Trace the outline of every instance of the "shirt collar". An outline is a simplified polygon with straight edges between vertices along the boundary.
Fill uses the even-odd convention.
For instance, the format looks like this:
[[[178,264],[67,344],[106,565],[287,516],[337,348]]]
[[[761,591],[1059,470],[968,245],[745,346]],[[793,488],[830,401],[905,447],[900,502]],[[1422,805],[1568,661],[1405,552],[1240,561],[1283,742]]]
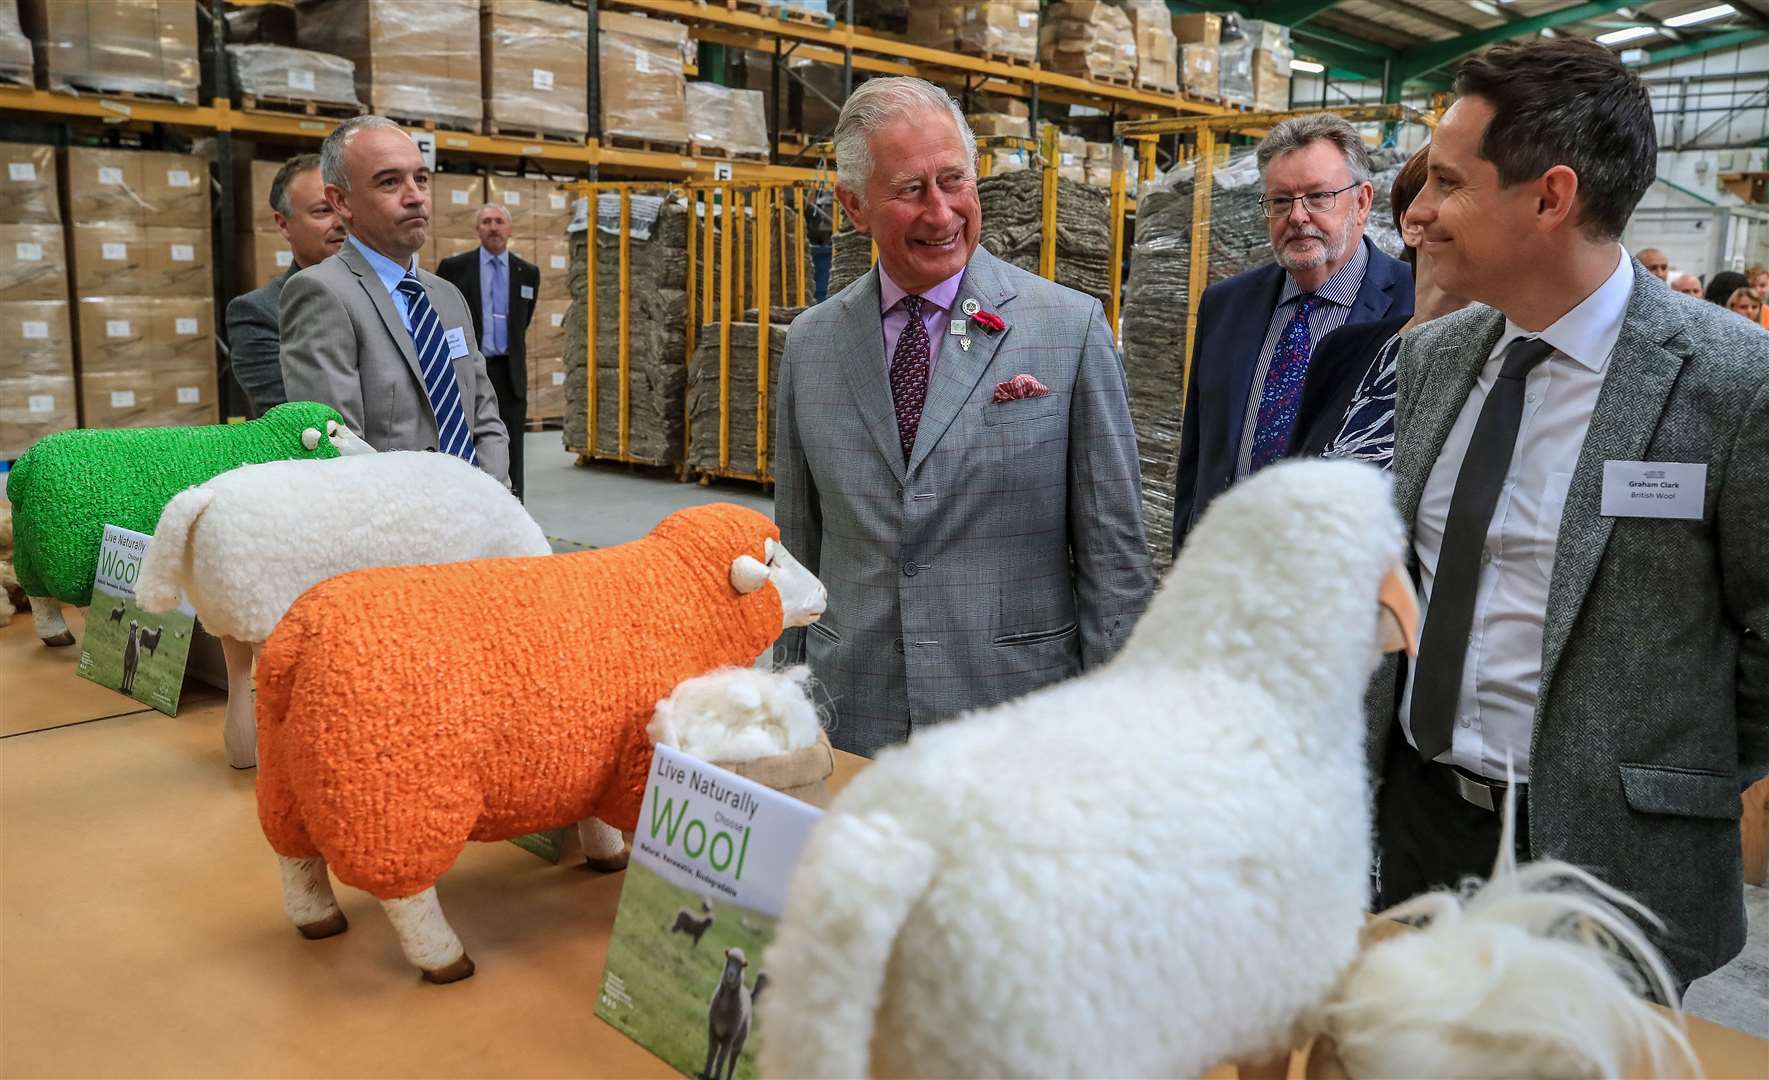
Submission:
[[[347,239],[365,258],[390,294],[395,291],[399,282],[411,271],[415,271],[417,262],[415,253],[411,258],[409,267],[403,268],[393,260],[362,243],[358,238],[351,234]]]
[[[1368,238],[1360,238],[1357,248],[1350,259],[1336,271],[1314,294],[1319,299],[1349,308],[1355,303],[1369,261]],[[1287,271],[1279,302],[1280,306],[1303,294],[1303,290]]]
[[[492,254],[481,245],[480,250],[480,261],[482,267],[490,263],[501,262],[506,256],[502,254]]]
[[[1616,245],[1618,265],[1602,285],[1539,335],[1559,352],[1595,373],[1602,372],[1620,334],[1634,286],[1632,261],[1621,247]],[[1507,318],[1504,332],[1498,344],[1500,352],[1517,338],[1536,336]]]
[[[928,305],[941,310],[950,309],[960,287],[964,274],[963,270],[921,294],[925,302],[924,311]],[[895,282],[885,270],[881,262],[879,269],[881,300],[881,313],[889,313],[908,293]]]

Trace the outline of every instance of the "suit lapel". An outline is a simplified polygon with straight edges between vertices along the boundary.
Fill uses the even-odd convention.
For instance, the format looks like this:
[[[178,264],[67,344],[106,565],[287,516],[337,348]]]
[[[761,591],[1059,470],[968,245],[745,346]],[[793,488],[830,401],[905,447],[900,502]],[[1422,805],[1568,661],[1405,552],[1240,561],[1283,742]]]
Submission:
[[[1494,346],[1504,332],[1505,320],[1497,311],[1487,311],[1477,334],[1477,348],[1470,352],[1467,339],[1447,342],[1433,354],[1415,356],[1403,345],[1401,369],[1417,364],[1417,371],[1402,380],[1403,388],[1397,399],[1397,443],[1393,460],[1396,503],[1404,521],[1414,522],[1426,481]],[[1405,391],[1408,385],[1419,388],[1410,394]]]
[[[882,357],[883,334],[878,270],[875,266],[862,281],[861,286],[852,290],[843,301],[844,313],[835,332],[846,378],[863,420],[883,456],[900,483],[906,475],[885,361]]]
[[[992,334],[979,327],[968,336],[973,346],[967,351],[958,344],[959,338],[946,332],[946,325],[937,325],[937,358],[907,472],[912,475],[961,412],[984,373],[988,371],[997,350],[1014,328],[1010,324],[1005,330]],[[966,319],[962,305],[966,299],[976,299],[982,310],[996,312],[1015,295],[999,274],[995,258],[979,246],[970,262],[948,314],[948,320]]]
[[[376,272],[349,241],[339,251],[342,261],[358,278],[359,284],[369,297],[419,385],[423,385],[422,373],[411,336],[389,294]]]
[[[1635,282],[1620,336],[1612,352],[1566,500],[1551,579],[1544,632],[1543,659],[1538,705],[1547,699],[1554,672],[1596,574],[1614,526],[1614,518],[1601,516],[1603,465],[1608,460],[1643,461],[1685,359],[1664,347],[1682,328],[1660,284],[1636,266]]]
[[[1367,245],[1367,259],[1365,273],[1345,324],[1374,322],[1386,318],[1393,306],[1390,291],[1397,283],[1389,259],[1366,237],[1361,243]]]

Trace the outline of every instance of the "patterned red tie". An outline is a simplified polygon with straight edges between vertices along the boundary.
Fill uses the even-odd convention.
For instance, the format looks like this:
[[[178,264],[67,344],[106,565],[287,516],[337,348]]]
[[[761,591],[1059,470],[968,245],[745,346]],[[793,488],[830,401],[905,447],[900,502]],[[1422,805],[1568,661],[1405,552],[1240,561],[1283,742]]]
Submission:
[[[890,370],[890,383],[904,460],[909,461],[928,389],[930,361],[930,341],[921,317],[924,301],[920,296],[908,295],[900,302],[910,317],[899,336]]]

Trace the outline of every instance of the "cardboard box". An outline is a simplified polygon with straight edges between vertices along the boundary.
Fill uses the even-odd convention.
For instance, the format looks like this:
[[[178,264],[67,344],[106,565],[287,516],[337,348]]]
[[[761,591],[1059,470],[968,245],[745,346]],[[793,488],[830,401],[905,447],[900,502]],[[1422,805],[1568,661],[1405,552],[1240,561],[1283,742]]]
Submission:
[[[187,426],[213,424],[219,422],[216,366],[212,362],[206,366],[166,369],[155,368],[149,371],[150,392],[153,400],[154,425]]]
[[[1085,183],[1086,153],[1086,142],[1079,136],[1064,133],[1059,135],[1058,146],[1058,171],[1059,177]]]
[[[1183,92],[1189,97],[1211,101],[1221,100],[1221,91],[1219,67],[1219,47],[1212,45],[1188,44],[1181,46],[1180,81]]]
[[[52,146],[21,143],[0,143],[0,223],[29,224],[56,224],[61,221],[55,152]]]
[[[81,296],[76,305],[79,372],[83,379],[91,374],[124,372],[144,369],[150,365],[155,329],[155,299],[137,296]]]
[[[476,225],[479,211],[487,201],[483,177],[476,175],[445,173],[434,173],[431,184],[433,205],[431,223],[431,235],[461,238],[477,236]]]
[[[1222,19],[1221,14],[1209,13],[1199,13],[1183,15],[1174,15],[1171,20],[1171,29],[1180,45],[1195,44],[1209,46],[1218,46],[1221,41]]]
[[[564,416],[566,375],[562,355],[545,355],[541,356],[530,356],[527,365],[529,376],[529,394],[527,414],[531,420],[556,420]]]
[[[68,267],[61,226],[53,224],[0,224],[0,301],[66,300],[68,296]]]
[[[534,260],[539,268],[542,283],[552,282],[555,291],[562,291],[570,268],[571,247],[567,237],[561,235],[554,237],[541,237],[534,244],[533,249],[536,253]]]
[[[274,178],[283,165],[282,161],[251,160],[240,164],[236,171],[236,223],[240,229],[258,232],[277,232],[277,227],[269,197]]]
[[[588,44],[588,13],[579,8],[537,0],[484,0],[481,16],[482,75],[486,101],[486,118],[489,128],[547,132],[582,139],[588,133],[586,52]]]
[[[479,0],[300,0],[296,7],[298,47],[342,56],[354,62],[358,97],[375,113],[406,120],[432,120],[441,127],[479,132],[483,116]]]
[[[1040,35],[1040,62],[1047,69],[1097,80],[1128,84],[1134,81],[1136,73],[1136,43],[1131,23],[1123,11],[1100,0],[1067,0],[1047,7]]]
[[[241,292],[259,288],[293,267],[293,252],[279,232],[253,232],[240,234],[237,238],[237,260],[241,276],[238,287]]]
[[[990,136],[1000,136],[1026,138],[1030,137],[1030,119],[1008,115],[986,113],[966,116],[974,135],[979,137]]]
[[[90,224],[72,229],[74,244],[71,266],[71,279],[74,296],[80,298],[104,296],[138,296],[144,293],[148,284],[150,252],[149,236],[146,227],[129,224]]]
[[[78,147],[69,147],[63,177],[68,192],[68,221],[77,224],[113,222],[130,223],[140,222],[145,198],[143,155],[136,151]]]
[[[54,301],[25,301],[0,303],[0,354],[6,357],[4,371],[7,377],[34,375],[50,376],[73,373],[74,342],[69,303],[66,299]]]
[[[527,334],[527,346],[530,355],[549,356],[562,356],[564,351],[564,322],[571,305],[570,297],[564,295],[564,280],[557,280],[552,291],[543,290],[535,305],[534,315]]]
[[[153,381],[147,369],[139,367],[120,371],[82,371],[79,377],[80,409],[83,427],[107,428],[159,426]]]
[[[78,427],[78,415],[76,381],[70,369],[65,375],[0,375],[0,460],[15,460],[45,435]]]
[[[38,69],[48,89],[139,94],[164,97],[187,104],[197,101],[199,78],[197,0],[22,0],[20,12],[25,28],[36,45]]]
[[[1038,59],[1039,31],[1039,0],[978,0],[962,5],[957,37],[959,51],[971,55],[1030,62]]]
[[[768,125],[765,109],[765,95],[759,91],[727,87],[707,82],[691,82],[685,86],[691,147],[696,154],[714,150],[722,157],[746,156],[766,160],[769,148]]]
[[[159,297],[207,297],[213,295],[213,276],[210,234],[207,229],[169,228],[154,226],[147,229],[146,284],[138,291],[144,295]]]
[[[531,233],[538,238],[565,236],[573,217],[573,202],[578,196],[561,189],[554,182],[543,180],[536,183],[535,192],[535,208],[529,215],[532,228]]]
[[[919,0],[908,7],[906,39],[914,45],[945,50],[955,50],[963,20],[964,5],[948,0]]]
[[[1266,112],[1286,111],[1290,106],[1291,83],[1290,60],[1292,55],[1289,50],[1270,50],[1261,48],[1253,51],[1253,106],[1255,111]]]
[[[604,11],[598,17],[603,135],[687,148],[689,131],[682,52],[688,39],[686,26],[672,22]]]
[[[216,367],[214,309],[212,298],[206,297],[165,298],[157,300],[150,312],[151,355],[154,368],[200,369],[207,367],[212,371]]]

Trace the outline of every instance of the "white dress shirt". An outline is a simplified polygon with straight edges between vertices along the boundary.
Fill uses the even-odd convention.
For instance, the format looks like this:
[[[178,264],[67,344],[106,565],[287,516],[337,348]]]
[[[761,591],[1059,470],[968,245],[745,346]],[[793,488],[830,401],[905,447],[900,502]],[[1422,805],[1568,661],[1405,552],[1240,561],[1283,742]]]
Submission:
[[[1531,736],[1541,673],[1544,622],[1559,530],[1568,492],[1613,348],[1619,336],[1633,288],[1632,262],[1618,244],[1616,269],[1598,289],[1539,335],[1557,350],[1526,377],[1524,410],[1512,460],[1487,533],[1450,750],[1437,759],[1492,779],[1505,780],[1508,756],[1517,782],[1528,782]],[[1482,408],[1501,370],[1501,355],[1517,338],[1535,336],[1509,320],[1448,436],[1423,489],[1414,532],[1425,621],[1456,481]],[[1410,670],[1399,716],[1410,743],[1417,745],[1411,733],[1412,674]]]

